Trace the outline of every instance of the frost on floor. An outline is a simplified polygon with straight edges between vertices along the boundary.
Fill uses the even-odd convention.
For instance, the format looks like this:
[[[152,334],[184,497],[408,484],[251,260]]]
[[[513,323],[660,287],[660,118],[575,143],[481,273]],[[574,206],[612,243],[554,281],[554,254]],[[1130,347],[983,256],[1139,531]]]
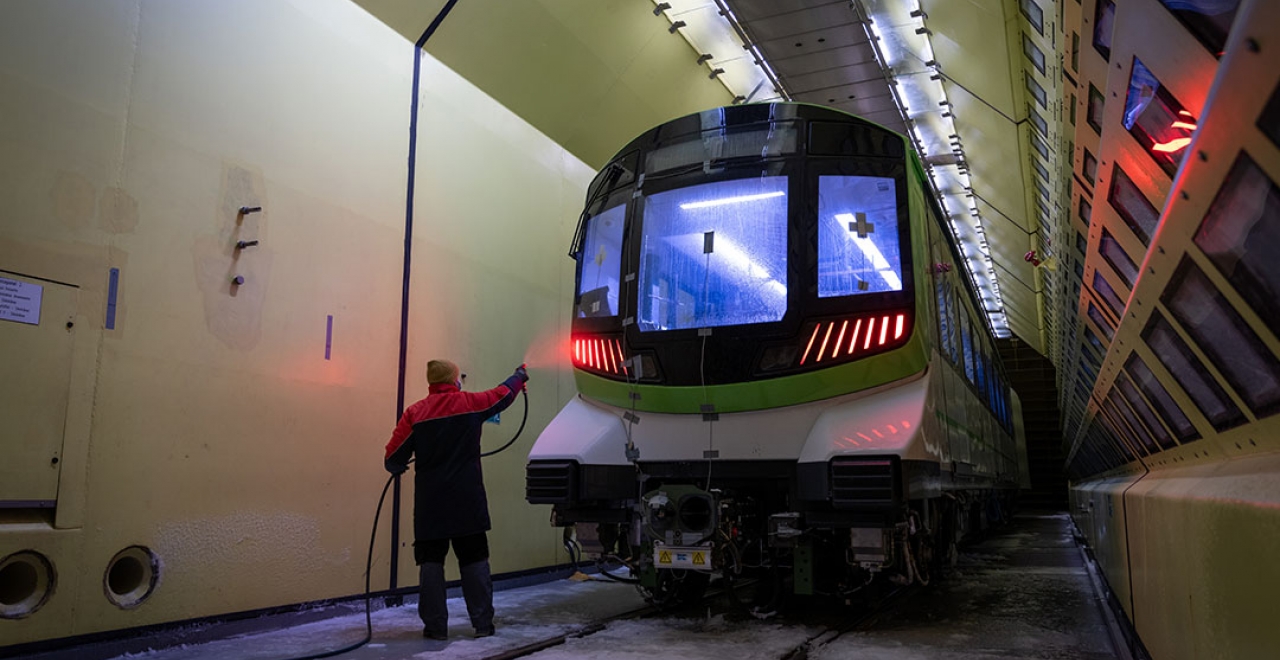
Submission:
[[[727,622],[722,614],[706,619],[680,619],[668,618],[620,621],[611,623],[605,630],[587,637],[568,640],[564,645],[530,656],[533,660],[551,660],[559,658],[589,658],[593,660],[653,660],[658,659],[703,660],[774,660],[819,632],[820,628],[755,622]]]
[[[641,607],[645,603],[634,588],[628,585],[598,580],[584,581],[558,580],[550,583],[498,592],[495,597],[497,636],[475,640],[462,598],[449,599],[450,621],[448,641],[438,642],[424,639],[415,601],[400,607],[378,610],[372,614],[373,640],[368,646],[340,657],[357,659],[425,657],[479,658],[573,630],[586,623]],[[195,645],[189,645],[117,656],[122,659],[159,660],[275,660],[340,648],[363,638],[366,618],[362,612],[278,630],[241,636]]]

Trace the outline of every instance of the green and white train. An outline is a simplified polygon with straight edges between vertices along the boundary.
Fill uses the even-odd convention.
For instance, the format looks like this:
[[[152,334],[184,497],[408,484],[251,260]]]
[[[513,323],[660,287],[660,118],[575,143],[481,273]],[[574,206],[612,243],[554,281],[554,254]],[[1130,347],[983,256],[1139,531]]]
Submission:
[[[799,594],[842,594],[858,589],[878,574],[923,582],[968,531],[1002,515],[1027,474],[1018,399],[1009,388],[983,313],[918,158],[904,137],[848,114],[810,104],[774,103],[724,107],[676,119],[650,130],[623,148],[592,182],[571,255],[578,262],[571,346],[578,394],[551,422],[529,452],[527,501],[552,504],[554,525],[575,527],[588,552],[608,555],[630,547],[632,571],[655,600],[678,596],[719,572],[732,579],[752,570]]]

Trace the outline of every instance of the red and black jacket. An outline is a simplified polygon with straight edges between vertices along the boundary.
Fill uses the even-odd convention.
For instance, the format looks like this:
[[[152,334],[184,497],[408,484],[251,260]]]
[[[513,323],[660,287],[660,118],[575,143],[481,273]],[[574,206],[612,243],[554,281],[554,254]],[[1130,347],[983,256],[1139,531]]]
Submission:
[[[514,375],[495,388],[481,392],[463,392],[454,384],[432,384],[429,388],[429,396],[413,404],[406,409],[386,447],[385,462],[389,472],[405,469],[411,457],[415,456],[415,540],[420,541],[461,537],[488,531],[491,527],[481,467],[480,446],[482,426],[485,420],[510,406],[522,385],[521,379]]]

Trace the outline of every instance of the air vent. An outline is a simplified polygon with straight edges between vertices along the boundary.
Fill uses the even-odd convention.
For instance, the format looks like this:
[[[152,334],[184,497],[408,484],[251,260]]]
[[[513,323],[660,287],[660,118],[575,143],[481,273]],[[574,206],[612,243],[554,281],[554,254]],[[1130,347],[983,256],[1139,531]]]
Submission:
[[[572,461],[533,461],[528,464],[526,470],[526,500],[532,504],[567,504],[572,502],[576,493],[577,464]]]
[[[898,504],[898,493],[895,462],[890,459],[843,458],[837,457],[830,462],[832,503],[837,509],[875,509],[890,508]]]

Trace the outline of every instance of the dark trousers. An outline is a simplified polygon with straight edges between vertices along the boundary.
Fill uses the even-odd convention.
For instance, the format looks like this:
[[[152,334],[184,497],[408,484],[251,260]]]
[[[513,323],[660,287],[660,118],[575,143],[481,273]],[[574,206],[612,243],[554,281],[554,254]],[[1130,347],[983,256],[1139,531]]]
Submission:
[[[451,544],[459,564],[463,593],[471,623],[477,632],[484,632],[493,628],[492,586],[488,561],[489,553],[486,533],[482,533],[458,538],[418,541],[414,544],[415,561],[419,564],[420,586],[419,614],[427,632],[442,636],[447,634],[448,620],[444,571],[444,561]]]

